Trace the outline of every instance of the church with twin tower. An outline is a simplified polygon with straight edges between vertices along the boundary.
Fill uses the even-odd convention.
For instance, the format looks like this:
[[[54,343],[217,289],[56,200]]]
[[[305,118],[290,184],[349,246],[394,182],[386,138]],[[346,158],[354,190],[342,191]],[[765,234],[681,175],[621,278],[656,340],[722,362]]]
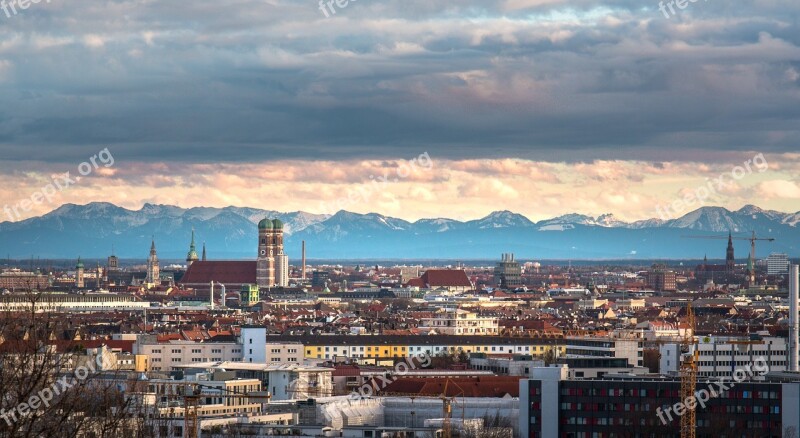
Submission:
[[[209,291],[211,281],[223,285],[229,290],[237,290],[244,286],[256,285],[260,288],[283,287],[289,286],[289,260],[284,251],[284,225],[280,220],[264,218],[258,224],[258,242],[255,260],[206,260],[204,244],[202,259],[198,259],[195,248],[193,232],[187,259],[187,270],[183,277],[178,283],[185,287],[189,287],[202,291]]]

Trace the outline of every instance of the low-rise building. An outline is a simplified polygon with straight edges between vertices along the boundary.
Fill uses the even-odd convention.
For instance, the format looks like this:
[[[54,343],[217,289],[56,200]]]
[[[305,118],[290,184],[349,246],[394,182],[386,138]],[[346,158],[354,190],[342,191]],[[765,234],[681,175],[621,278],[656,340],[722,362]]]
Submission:
[[[103,293],[70,294],[66,293],[43,293],[35,296],[24,294],[12,294],[0,296],[0,311],[28,311],[32,309],[36,312],[74,312],[116,310],[139,310],[151,308],[150,302],[143,301],[137,296],[129,294]]]

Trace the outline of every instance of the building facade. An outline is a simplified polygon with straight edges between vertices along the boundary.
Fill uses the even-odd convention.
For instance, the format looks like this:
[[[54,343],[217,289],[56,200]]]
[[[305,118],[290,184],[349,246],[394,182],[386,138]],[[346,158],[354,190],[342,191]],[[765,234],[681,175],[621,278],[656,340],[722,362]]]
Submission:
[[[670,409],[680,402],[680,380],[651,376],[634,376],[586,380],[568,380],[567,367],[536,369],[536,378],[520,382],[520,436],[536,438],[554,437],[577,438],[642,436],[680,437],[680,418]],[[697,406],[697,437],[739,436],[782,437],[787,430],[797,430],[800,422],[800,406],[798,402],[800,382],[772,381],[758,382],[744,381],[704,401],[704,406]],[[712,381],[698,383],[698,389],[715,386]],[[746,431],[759,431],[755,436]]]
[[[17,291],[24,291],[41,290],[46,289],[49,285],[49,276],[38,273],[22,271],[18,269],[11,269],[0,273],[0,289],[7,289],[12,292]]]
[[[269,336],[264,343],[275,342],[296,342],[303,345],[303,359],[329,359],[345,357],[355,359],[362,363],[376,363],[411,357],[453,355],[463,353],[484,353],[489,357],[496,355],[529,355],[540,358],[548,354],[558,357],[565,354],[564,340],[554,339],[526,338],[513,338],[496,336],[396,335],[373,336],[333,335],[314,336],[308,335],[283,335],[281,336]]]
[[[502,254],[501,261],[496,264],[494,275],[494,283],[504,289],[513,289],[522,286],[522,270],[520,264],[516,261],[513,253],[511,254]]]
[[[127,294],[103,293],[71,294],[54,293],[50,294],[42,294],[34,303],[27,295],[8,295],[0,296],[0,311],[30,311],[32,306],[35,312],[71,312],[119,310],[140,310],[150,308],[150,302],[142,301],[138,296]]]
[[[788,273],[789,263],[789,259],[787,254],[779,253],[771,253],[767,258],[767,275],[780,275]]]
[[[497,318],[487,317],[482,317],[475,313],[460,309],[442,309],[435,314],[433,318],[423,318],[420,328],[432,330],[439,334],[448,335],[482,335],[495,336],[499,334],[499,324]]]
[[[625,358],[631,366],[642,367],[643,363],[644,339],[640,338],[634,338],[630,339],[626,338],[598,337],[579,337],[567,337],[565,350],[567,357],[584,357]]]
[[[731,377],[736,369],[753,363],[757,358],[763,358],[768,364],[771,371],[779,372],[788,370],[787,345],[786,338],[774,337],[763,337],[754,335],[746,338],[736,337],[706,336],[697,338],[698,364],[698,377]],[[676,343],[664,343],[659,346],[660,359],[659,364],[659,370],[662,374],[679,372],[680,345]]]
[[[149,358],[149,369],[144,371],[159,371],[166,372],[178,370],[181,365],[210,362],[241,362],[243,346],[235,342],[198,342],[186,340],[171,340],[166,342],[145,343],[137,344],[137,353]]]

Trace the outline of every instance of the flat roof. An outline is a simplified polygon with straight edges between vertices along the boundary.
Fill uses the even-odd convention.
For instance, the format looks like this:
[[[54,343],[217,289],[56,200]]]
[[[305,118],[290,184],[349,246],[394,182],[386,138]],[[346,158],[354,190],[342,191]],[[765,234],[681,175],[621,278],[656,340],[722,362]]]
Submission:
[[[224,362],[203,362],[188,364],[175,365],[174,368],[191,369],[206,369],[217,370],[221,369],[228,370],[251,371],[260,371],[264,372],[275,371],[290,371],[313,372],[334,372],[333,368],[306,366],[299,364],[282,364],[239,362],[234,362],[226,361]]]

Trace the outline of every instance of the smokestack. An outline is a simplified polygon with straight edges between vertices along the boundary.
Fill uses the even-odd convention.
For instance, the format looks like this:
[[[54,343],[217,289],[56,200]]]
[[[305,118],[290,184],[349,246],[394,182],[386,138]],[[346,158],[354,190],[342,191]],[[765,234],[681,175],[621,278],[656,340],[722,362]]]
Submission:
[[[790,326],[789,341],[790,345],[789,362],[789,371],[798,371],[798,334],[800,333],[798,323],[798,300],[800,281],[798,274],[800,266],[792,263],[789,267],[789,296]]]
[[[210,310],[214,310],[214,281],[211,281],[210,290],[210,295],[209,308]]]
[[[301,272],[302,280],[306,280],[306,255],[305,246],[305,242],[303,239],[302,244],[302,265]]]

